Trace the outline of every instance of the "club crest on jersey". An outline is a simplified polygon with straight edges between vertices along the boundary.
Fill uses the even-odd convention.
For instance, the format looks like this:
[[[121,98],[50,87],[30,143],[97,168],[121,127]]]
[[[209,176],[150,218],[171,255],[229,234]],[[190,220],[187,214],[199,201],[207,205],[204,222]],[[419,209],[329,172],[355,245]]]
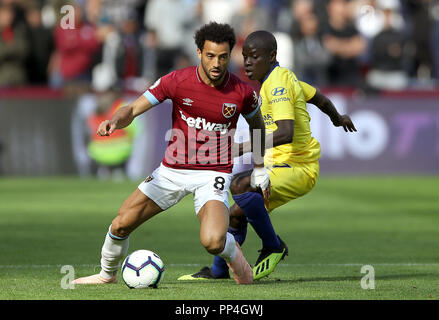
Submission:
[[[223,115],[225,118],[229,118],[233,117],[236,111],[237,107],[237,105],[236,104],[228,103],[224,103],[223,106],[222,111]]]

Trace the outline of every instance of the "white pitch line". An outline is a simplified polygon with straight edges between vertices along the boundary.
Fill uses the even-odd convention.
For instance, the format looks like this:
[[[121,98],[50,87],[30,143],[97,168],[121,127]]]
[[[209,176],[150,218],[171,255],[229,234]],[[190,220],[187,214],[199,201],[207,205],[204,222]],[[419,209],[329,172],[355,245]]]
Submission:
[[[279,266],[282,267],[355,267],[367,265],[375,266],[390,266],[401,267],[434,266],[439,266],[439,263],[339,263],[341,264],[333,263],[321,263],[299,264],[290,264],[280,263]],[[38,269],[51,268],[60,268],[64,265],[60,264],[43,264],[39,265],[33,264],[26,265],[25,263],[20,265],[0,265],[0,269],[9,269],[32,268]],[[199,267],[205,264],[168,264],[169,267]],[[100,267],[100,264],[72,264],[73,267]]]

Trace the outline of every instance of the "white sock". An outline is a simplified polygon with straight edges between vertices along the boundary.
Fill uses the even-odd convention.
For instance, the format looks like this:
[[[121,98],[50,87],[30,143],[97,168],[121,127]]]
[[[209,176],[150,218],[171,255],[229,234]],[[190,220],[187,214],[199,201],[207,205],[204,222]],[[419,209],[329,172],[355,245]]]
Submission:
[[[228,262],[232,262],[235,258],[237,253],[237,249],[236,242],[233,235],[231,233],[227,232],[226,237],[226,241],[224,250],[220,253],[219,252],[218,256],[224,259]]]
[[[128,251],[129,243],[129,237],[121,238],[111,235],[110,229],[105,238],[101,253],[101,270],[100,275],[105,278],[108,279],[114,276],[117,272],[120,266],[122,260],[126,255]]]

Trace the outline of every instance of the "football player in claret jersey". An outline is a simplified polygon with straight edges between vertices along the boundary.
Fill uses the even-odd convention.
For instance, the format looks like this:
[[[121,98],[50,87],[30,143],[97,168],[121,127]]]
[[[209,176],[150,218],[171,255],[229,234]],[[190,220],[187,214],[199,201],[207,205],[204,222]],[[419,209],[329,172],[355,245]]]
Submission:
[[[269,200],[265,202],[259,191],[250,184],[250,171],[238,173],[240,169],[232,170],[236,173],[230,188],[235,203],[231,208],[230,231],[241,246],[245,239],[247,231],[247,221],[251,224],[255,231],[262,241],[262,249],[253,269],[254,281],[271,274],[276,266],[288,253],[288,247],[275,232],[270,220],[268,213],[276,208],[308,193],[316,184],[319,174],[320,143],[311,134],[306,102],[314,103],[323,112],[329,116],[334,126],[343,127],[346,132],[354,132],[356,129],[349,116],[339,114],[330,100],[312,86],[298,80],[293,72],[280,66],[276,59],[277,42],[274,36],[266,31],[255,31],[246,38],[242,51],[246,75],[252,80],[258,80],[261,84],[260,95],[262,99],[261,109],[267,132],[266,140],[273,142],[273,148],[267,149],[265,157],[265,164],[269,171],[271,184]],[[182,276],[178,280],[215,279],[228,277],[227,264],[219,257],[215,257],[211,268],[205,267],[195,274]],[[242,153],[251,151],[251,143],[245,143],[240,146]]]
[[[200,61],[199,65],[172,72],[159,79],[147,91],[131,104],[118,110],[111,120],[105,120],[100,124],[97,134],[103,136],[112,134],[115,130],[123,128],[130,124],[134,118],[167,99],[171,99],[173,103],[172,119],[173,123],[172,134],[162,163],[123,203],[116,217],[111,223],[101,251],[101,270],[98,274],[74,280],[73,284],[95,284],[116,282],[116,274],[122,260],[127,253],[130,233],[147,220],[177,203],[186,195],[193,192],[195,211],[200,222],[200,240],[207,252],[225,259],[237,284],[249,284],[253,282],[253,273],[233,235],[227,232],[229,221],[228,191],[232,177],[232,150],[233,133],[240,113],[247,119],[252,135],[254,129],[260,133],[261,153],[254,154],[255,166],[252,176],[253,187],[262,189],[268,200],[269,188],[269,175],[264,167],[265,137],[265,129],[260,110],[260,100],[258,95],[252,88],[227,70],[235,40],[233,29],[228,24],[218,24],[213,22],[202,27],[195,33],[195,40]]]

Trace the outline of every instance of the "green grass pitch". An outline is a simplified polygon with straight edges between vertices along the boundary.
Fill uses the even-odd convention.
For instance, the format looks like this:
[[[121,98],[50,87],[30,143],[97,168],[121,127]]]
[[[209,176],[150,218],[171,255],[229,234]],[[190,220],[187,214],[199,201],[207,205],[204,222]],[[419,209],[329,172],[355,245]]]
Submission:
[[[231,280],[192,282],[176,281],[180,275],[197,271],[203,266],[210,264],[212,257],[204,251],[199,241],[199,223],[194,213],[191,195],[186,197],[182,202],[139,227],[130,237],[130,252],[139,249],[149,249],[159,254],[166,265],[165,276],[158,289],[129,290],[122,281],[115,285],[93,286],[77,286],[73,289],[63,289],[60,284],[66,274],[60,273],[63,265],[73,265],[76,278],[98,272],[101,247],[108,227],[123,201],[137,186],[137,182],[119,182],[62,178],[0,178],[0,299],[151,299],[160,300],[261,299],[266,300],[324,299],[439,299],[438,257],[439,213],[439,177],[339,177],[323,176],[311,193],[276,210],[271,217],[277,231],[289,246],[291,252],[271,276],[261,280],[250,286],[238,286]],[[251,265],[256,260],[260,243],[254,231],[250,229],[243,249]],[[361,273],[363,265],[372,265],[375,273],[375,289],[361,289],[361,278],[371,273]]]

